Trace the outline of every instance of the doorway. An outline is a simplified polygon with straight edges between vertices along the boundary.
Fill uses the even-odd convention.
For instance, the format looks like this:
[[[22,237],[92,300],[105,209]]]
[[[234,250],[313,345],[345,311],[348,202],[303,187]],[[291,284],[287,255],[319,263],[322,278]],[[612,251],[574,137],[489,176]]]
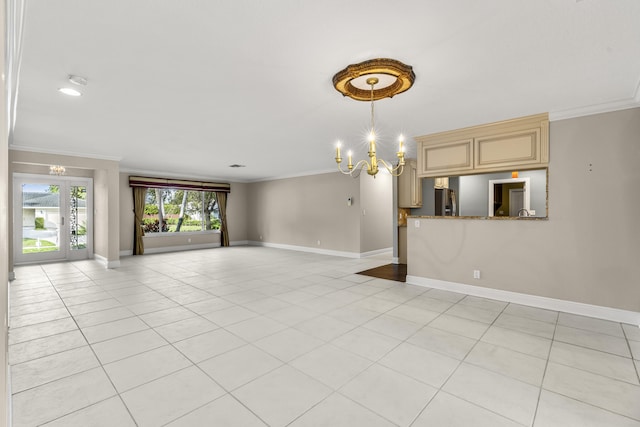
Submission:
[[[497,216],[508,216],[515,217],[520,216],[520,212],[525,211],[528,213],[530,208],[530,178],[526,177],[524,178],[518,178],[489,180],[489,192],[488,209],[490,217]]]
[[[16,264],[55,261],[87,259],[93,257],[93,217],[92,198],[93,180],[89,178],[65,177],[41,175],[14,174],[14,218],[13,222],[14,244],[14,259]]]

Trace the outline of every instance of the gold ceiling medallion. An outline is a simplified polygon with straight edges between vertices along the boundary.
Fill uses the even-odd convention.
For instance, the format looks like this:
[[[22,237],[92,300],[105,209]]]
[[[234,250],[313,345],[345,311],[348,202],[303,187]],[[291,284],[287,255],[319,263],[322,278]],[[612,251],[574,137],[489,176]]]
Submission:
[[[411,67],[397,60],[384,58],[380,59],[373,59],[356,64],[352,64],[335,74],[333,78],[333,84],[336,90],[344,95],[356,100],[363,101],[371,101],[371,94],[370,90],[354,83],[358,79],[362,78],[366,81],[366,76],[377,75],[381,75],[386,77],[384,86],[378,86],[373,92],[373,100],[377,100],[393,96],[409,89],[413,84],[415,80],[415,75]]]
[[[405,165],[404,152],[404,138],[400,134],[397,154],[398,163],[394,166],[382,159],[378,159],[376,153],[376,135],[374,117],[374,101],[401,93],[407,90],[413,85],[415,78],[412,67],[391,59],[374,59],[357,64],[353,64],[334,75],[333,80],[334,87],[345,96],[348,96],[355,100],[371,102],[371,128],[368,135],[369,149],[368,154],[369,160],[360,160],[354,165],[352,159],[352,152],[348,151],[348,161],[347,170],[341,169],[341,144],[339,140],[336,146],[336,155],[335,160],[341,173],[356,177],[366,168],[368,174],[375,177],[379,170],[379,165],[383,166],[392,176],[398,176],[402,174]]]

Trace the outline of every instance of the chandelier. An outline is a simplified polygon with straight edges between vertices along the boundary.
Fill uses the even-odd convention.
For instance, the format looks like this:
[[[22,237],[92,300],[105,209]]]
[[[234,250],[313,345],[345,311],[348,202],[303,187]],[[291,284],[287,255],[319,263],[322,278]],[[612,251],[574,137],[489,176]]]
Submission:
[[[59,165],[51,165],[49,169],[49,171],[50,175],[54,175],[61,176],[65,174],[66,170],[67,169],[63,166]]]
[[[392,176],[401,176],[405,165],[404,152],[404,139],[401,134],[398,141],[398,150],[396,154],[398,162],[395,166],[377,158],[374,107],[374,101],[387,97],[392,97],[409,89],[416,79],[411,67],[392,59],[374,59],[357,64],[350,65],[336,74],[333,78],[334,87],[345,96],[361,101],[371,101],[371,125],[368,137],[369,147],[368,155],[369,160],[364,159],[359,161],[354,165],[351,151],[347,152],[348,159],[347,170],[342,170],[341,143],[337,143],[335,160],[341,173],[354,177],[358,177],[362,170],[366,168],[367,173],[375,178],[381,164]]]

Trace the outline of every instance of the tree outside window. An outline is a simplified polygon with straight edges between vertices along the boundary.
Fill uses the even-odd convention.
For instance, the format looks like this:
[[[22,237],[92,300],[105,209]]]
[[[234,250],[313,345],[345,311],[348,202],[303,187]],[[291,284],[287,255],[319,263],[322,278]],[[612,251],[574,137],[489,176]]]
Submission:
[[[177,189],[160,189],[148,188],[143,220],[145,233],[170,233],[204,231],[218,230],[220,226],[219,212],[215,192],[193,191]]]

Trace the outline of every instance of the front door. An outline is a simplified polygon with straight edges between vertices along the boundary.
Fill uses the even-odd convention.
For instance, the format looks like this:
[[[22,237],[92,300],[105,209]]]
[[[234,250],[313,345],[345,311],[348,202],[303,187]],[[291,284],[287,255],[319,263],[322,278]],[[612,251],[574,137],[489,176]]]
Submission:
[[[43,175],[34,175],[14,174],[14,258],[16,263],[44,262],[44,261],[85,259],[92,256],[92,178],[58,177]]]

